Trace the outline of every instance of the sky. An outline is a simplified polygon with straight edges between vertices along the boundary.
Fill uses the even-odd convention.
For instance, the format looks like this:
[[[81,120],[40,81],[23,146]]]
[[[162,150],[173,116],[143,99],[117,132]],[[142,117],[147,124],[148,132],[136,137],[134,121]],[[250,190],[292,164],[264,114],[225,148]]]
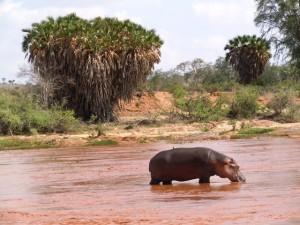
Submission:
[[[180,63],[197,58],[201,58],[207,62],[213,62],[220,56],[224,56],[224,47],[228,40],[238,35],[249,34],[260,34],[259,29],[254,24],[255,10],[256,8],[254,0],[61,0],[57,1],[49,0],[0,0],[0,78],[13,79],[18,80],[17,75],[20,67],[26,65],[27,61],[21,47],[23,36],[22,29],[30,27],[32,23],[39,22],[49,16],[57,17],[65,15],[74,11],[78,16],[89,19],[99,16],[104,17],[116,17],[121,20],[127,19],[140,24],[148,29],[154,29],[164,42],[162,49],[161,62],[154,68],[165,70],[173,68]]]

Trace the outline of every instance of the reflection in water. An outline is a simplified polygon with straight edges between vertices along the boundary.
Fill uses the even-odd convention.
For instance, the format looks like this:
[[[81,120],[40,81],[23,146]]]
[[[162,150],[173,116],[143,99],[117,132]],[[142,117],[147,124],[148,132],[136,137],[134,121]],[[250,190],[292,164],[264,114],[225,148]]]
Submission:
[[[219,185],[213,184],[198,184],[182,183],[184,184],[172,185],[157,185],[151,186],[151,191],[159,195],[159,201],[166,202],[166,201],[170,202],[186,200],[194,201],[209,200],[219,200],[224,196],[222,192],[228,192],[226,191],[233,192],[239,190],[242,184],[237,183],[223,184]]]
[[[299,168],[300,152],[300,140],[277,138],[227,141],[212,141],[179,145],[187,147],[198,146],[210,147],[236,159],[248,182],[244,184],[233,183],[215,176],[211,178],[211,184],[198,184],[197,180],[186,182],[175,182],[171,185],[148,186],[150,175],[148,169],[149,159],[159,151],[173,147],[173,145],[143,145],[132,147],[126,147],[55,150],[0,151],[0,224],[45,224],[49,225],[126,224],[256,224],[299,224],[300,218],[300,172]]]
[[[168,193],[170,192],[174,194],[177,193],[186,194],[193,193],[191,194],[197,193],[218,192],[230,191],[234,191],[239,190],[242,184],[238,183],[223,184],[219,185],[215,184],[199,184],[181,183],[183,184],[171,185],[156,185],[150,186],[153,193],[163,194],[164,193]]]

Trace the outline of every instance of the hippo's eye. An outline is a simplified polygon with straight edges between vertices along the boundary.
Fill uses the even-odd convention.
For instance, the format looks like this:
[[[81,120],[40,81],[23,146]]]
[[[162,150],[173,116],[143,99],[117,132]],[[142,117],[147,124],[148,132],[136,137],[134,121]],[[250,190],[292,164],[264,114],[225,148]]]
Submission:
[[[239,169],[239,166],[237,164],[233,163],[230,164],[230,165],[232,168]]]

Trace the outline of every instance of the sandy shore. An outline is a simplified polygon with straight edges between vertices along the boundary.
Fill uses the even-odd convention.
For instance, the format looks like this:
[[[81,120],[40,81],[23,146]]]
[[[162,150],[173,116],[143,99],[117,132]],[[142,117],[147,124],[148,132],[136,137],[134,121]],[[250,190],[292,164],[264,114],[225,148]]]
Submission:
[[[162,140],[172,143],[180,143],[204,140],[222,140],[230,139],[244,127],[259,128],[273,128],[272,132],[262,135],[281,136],[285,136],[297,138],[300,138],[300,123],[279,123],[267,120],[245,120],[235,122],[227,121],[204,123],[186,123],[182,122],[174,123],[162,123],[146,125],[134,125],[129,128],[127,123],[109,124],[104,124],[102,130],[103,128],[104,135],[98,136],[95,130],[78,134],[51,134],[43,135],[3,137],[0,139],[9,139],[14,138],[26,141],[34,140],[37,141],[46,141],[55,143],[55,147],[81,147],[90,145],[91,142],[100,142],[106,140],[112,140],[121,145],[135,144],[150,143]]]

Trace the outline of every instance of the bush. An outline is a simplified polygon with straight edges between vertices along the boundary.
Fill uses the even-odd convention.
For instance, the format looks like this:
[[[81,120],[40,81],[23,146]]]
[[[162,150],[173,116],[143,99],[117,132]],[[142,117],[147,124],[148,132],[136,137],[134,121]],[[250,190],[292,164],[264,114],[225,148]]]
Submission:
[[[11,110],[5,108],[0,110],[0,132],[3,134],[9,134],[11,135],[15,133],[21,133],[23,128],[22,129],[23,125],[21,119],[18,115],[12,113]]]
[[[275,115],[281,115],[284,110],[292,103],[292,96],[290,92],[285,91],[281,91],[277,93],[274,96],[267,105],[267,107],[274,111]]]
[[[281,121],[284,122],[291,122],[289,123],[295,122],[299,122],[300,120],[300,109],[299,105],[292,104],[290,107],[289,106],[287,112],[283,114],[280,118]]]
[[[191,97],[181,98],[179,102],[178,100],[176,106],[181,110],[180,115],[181,118],[194,121],[215,121],[219,120],[224,117],[227,113],[227,111],[224,99],[220,97],[215,103],[211,102],[208,96],[198,96],[196,97]]]
[[[258,92],[256,89],[252,88],[246,88],[239,90],[234,97],[234,99],[232,103],[229,111],[228,116],[232,118],[250,118],[255,116],[258,109],[257,99],[258,97]]]
[[[187,92],[183,86],[178,84],[174,85],[171,89],[171,92],[173,95],[175,99],[184,98],[186,96]]]
[[[70,110],[65,110],[59,107],[54,108],[50,109],[50,114],[52,118],[51,124],[52,126],[52,132],[61,133],[76,131],[79,129],[80,125],[80,123],[75,117],[74,111]]]
[[[276,121],[283,122],[296,122],[300,120],[300,112],[299,105],[297,105],[294,101],[296,94],[296,93],[292,91],[282,90],[280,92],[276,93],[269,103],[268,103],[267,107],[273,111],[275,112],[272,116]]]
[[[75,117],[73,111],[65,110],[60,107],[53,107],[50,109],[45,109],[40,105],[34,101],[30,94],[26,94],[21,91],[6,89],[0,89],[0,134],[4,135],[23,134],[31,134],[35,129],[35,132],[44,133],[56,132],[58,133],[74,131],[78,130],[80,123]]]
[[[240,84],[233,80],[231,81],[226,81],[218,83],[208,83],[204,82],[203,85],[203,89],[210,93],[220,91],[232,91],[235,87],[239,85]]]
[[[174,102],[175,106],[179,107],[180,108],[184,107],[186,101],[185,100],[187,93],[187,92],[184,87],[178,84],[177,84],[173,86],[172,87],[170,91],[172,94],[174,98]]]

